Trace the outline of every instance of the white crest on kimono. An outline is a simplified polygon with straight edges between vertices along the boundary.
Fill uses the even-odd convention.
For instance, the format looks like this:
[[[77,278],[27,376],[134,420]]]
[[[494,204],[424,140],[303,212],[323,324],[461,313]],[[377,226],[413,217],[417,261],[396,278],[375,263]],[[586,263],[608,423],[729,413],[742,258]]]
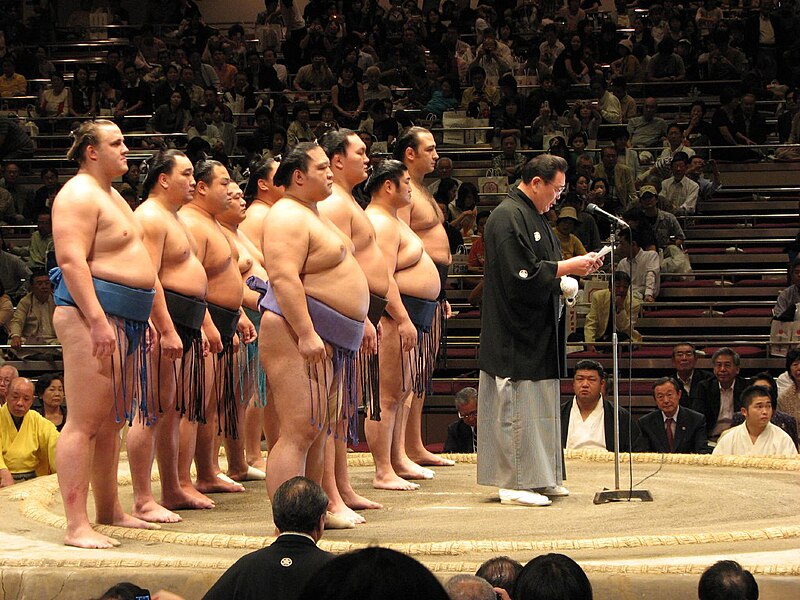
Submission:
[[[518,274],[520,278],[522,278],[524,279],[528,277],[528,271],[524,269],[521,269]]]
[[[541,234],[537,231],[535,231],[534,234],[534,240],[537,242],[541,240]]]

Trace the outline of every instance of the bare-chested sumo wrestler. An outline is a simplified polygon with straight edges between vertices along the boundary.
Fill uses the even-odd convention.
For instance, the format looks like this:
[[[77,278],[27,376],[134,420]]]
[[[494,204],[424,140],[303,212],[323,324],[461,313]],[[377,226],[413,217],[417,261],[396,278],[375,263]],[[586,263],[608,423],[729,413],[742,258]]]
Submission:
[[[143,230],[144,242],[157,273],[156,293],[151,320],[160,338],[152,353],[152,385],[158,387],[160,412],[153,428],[134,421],[126,438],[134,495],[133,515],[150,522],[176,522],[182,519],[171,510],[213,508],[213,502],[202,496],[193,488],[184,491],[178,479],[179,424],[182,417],[195,421],[204,419],[203,391],[204,363],[201,328],[206,310],[207,278],[202,265],[196,255],[196,244],[178,215],[179,209],[192,200],[195,186],[193,166],[184,153],[175,149],[157,153],[151,161],[143,188],[144,201],[133,213]],[[154,456],[158,462],[161,492],[161,503],[156,502],[151,489],[151,473]]]
[[[431,478],[420,475],[420,467],[408,459],[403,450],[403,417],[404,407],[412,393],[412,370],[410,358],[419,350],[420,340],[424,338],[422,329],[430,323],[436,309],[440,285],[435,265],[424,250],[422,242],[409,226],[398,217],[398,212],[411,203],[411,177],[403,162],[388,160],[377,166],[367,182],[366,191],[372,197],[366,213],[372,223],[390,275],[390,282],[386,312],[381,321],[383,331],[380,355],[380,379],[381,421],[365,421],[365,429],[377,471],[373,483],[376,488],[396,490],[417,490],[420,486],[407,479]]]
[[[379,381],[377,328],[387,302],[386,297],[389,286],[389,279],[384,259],[375,241],[375,234],[371,223],[352,195],[353,188],[367,179],[369,163],[365,144],[355,132],[345,129],[326,133],[319,142],[331,162],[334,179],[332,195],[318,205],[320,214],[329,218],[354,244],[356,259],[367,278],[370,294],[370,304],[359,360],[359,379],[363,399],[369,417],[379,418]],[[364,518],[354,510],[381,508],[381,505],[359,495],[352,489],[347,468],[347,449],[345,437],[341,436],[327,440],[325,471],[323,486],[330,500],[329,511],[356,524],[365,522]]]
[[[250,175],[244,193],[245,200],[248,204],[245,219],[239,226],[239,231],[249,239],[258,251],[258,255],[263,267],[263,237],[264,221],[271,207],[283,196],[284,188],[273,184],[273,177],[279,163],[271,158],[255,160],[250,166]],[[272,396],[268,381],[264,393],[265,407],[258,402],[251,402],[246,411],[245,428],[245,445],[247,465],[266,471],[266,461],[261,452],[261,436],[265,436],[267,448],[271,448],[277,438],[277,420],[274,414],[271,400]],[[247,301],[248,297],[245,290],[245,309],[254,325],[259,329]]]
[[[448,238],[443,225],[444,217],[423,181],[425,176],[434,171],[438,157],[434,138],[428,130],[420,127],[412,127],[397,140],[392,156],[405,164],[411,177],[412,201],[410,206],[402,209],[399,213],[400,218],[406,222],[422,241],[426,252],[434,262],[440,279],[440,304],[430,326],[430,340],[425,340],[432,345],[434,353],[424,352],[416,357],[419,363],[413,384],[414,392],[404,428],[404,446],[406,455],[417,465],[430,466],[452,466],[454,462],[431,453],[424,447],[422,439],[422,412],[426,391],[429,386],[443,329],[444,320],[450,316],[450,307],[445,298],[445,286],[451,258]],[[433,471],[421,468],[424,478],[432,477]]]
[[[127,148],[119,128],[107,120],[84,122],[75,133],[74,143],[66,156],[79,162],[79,172],[62,187],[53,204],[53,238],[60,267],[51,271],[56,307],[53,319],[56,332],[62,344],[69,417],[57,445],[57,473],[67,521],[65,544],[87,548],[111,548],[120,542],[93,530],[88,519],[87,503],[90,480],[95,503],[97,523],[138,528],[158,527],[123,512],[118,496],[117,479],[120,427],[134,418],[133,398],[137,398],[139,417],[151,421],[155,407],[146,387],[145,335],[155,292],[156,274],[142,240],[141,229],[127,203],[111,185],[113,179],[127,172]]]
[[[318,214],[317,203],[330,196],[333,180],[329,159],[316,143],[300,143],[283,159],[274,177],[274,183],[285,187],[284,197],[271,208],[264,227],[264,256],[269,283],[262,287],[261,310],[260,353],[272,392],[279,425],[279,438],[268,454],[267,487],[270,498],[283,482],[294,476],[303,475],[318,482],[322,481],[325,440],[329,434],[345,435],[349,426],[341,418],[342,408],[349,419],[355,420],[357,399],[356,364],[369,304],[369,290],[366,278],[354,257],[352,242],[327,218]]]
[[[196,489],[203,493],[244,491],[244,487],[220,472],[214,452],[215,445],[214,436],[219,430],[232,437],[237,435],[237,409],[234,391],[236,377],[234,355],[238,347],[237,331],[241,333],[242,341],[247,343],[255,339],[256,334],[252,324],[240,309],[243,295],[238,263],[238,254],[215,217],[228,208],[231,192],[229,188],[230,178],[226,168],[218,161],[206,160],[195,165],[195,193],[192,201],[181,209],[181,216],[195,240],[198,248],[197,256],[205,270],[208,280],[207,311],[202,328],[209,342],[209,353],[205,366],[206,423],[198,426],[186,421],[181,422],[181,446],[179,458],[179,477],[184,488],[191,483],[190,466],[194,457],[197,471]]]
[[[242,308],[257,332],[260,325],[260,314],[257,306],[260,295],[245,285],[245,281],[252,276],[266,278],[261,252],[239,229],[240,223],[245,219],[246,207],[243,192],[236,182],[229,183],[231,199],[228,208],[216,217],[230,242],[236,249],[243,293]],[[257,339],[247,344],[241,344],[236,357],[236,372],[238,377],[235,388],[237,407],[237,422],[241,424],[245,423],[245,413],[251,403],[259,403],[263,406],[266,399],[265,380],[263,369],[258,362]],[[240,435],[235,438],[227,435],[224,440],[228,465],[227,475],[235,481],[265,480],[265,472],[255,467],[248,465],[245,454],[245,434],[240,427]]]

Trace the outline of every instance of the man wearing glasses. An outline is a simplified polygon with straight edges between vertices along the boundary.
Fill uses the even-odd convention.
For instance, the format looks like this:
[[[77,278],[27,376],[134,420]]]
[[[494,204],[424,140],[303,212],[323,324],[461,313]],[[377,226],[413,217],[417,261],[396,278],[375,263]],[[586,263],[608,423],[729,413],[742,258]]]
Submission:
[[[563,478],[561,443],[559,378],[565,373],[565,338],[561,320],[563,302],[560,296],[560,278],[566,275],[585,276],[597,270],[603,263],[594,252],[564,260],[558,243],[545,216],[565,187],[566,160],[543,153],[530,161],[522,169],[522,180],[492,213],[485,227],[485,268],[479,365],[480,369],[478,427],[481,432],[477,471],[479,485],[499,486],[501,503],[543,507],[552,503],[548,496],[565,496],[570,493],[562,486]]]
[[[477,451],[477,437],[478,393],[474,387],[465,387],[458,392],[455,397],[455,403],[459,418],[448,426],[447,437],[444,448],[445,453],[472,453]]]
[[[699,384],[704,380],[714,376],[711,372],[695,368],[697,357],[695,348],[691,343],[686,342],[676,344],[672,350],[672,363],[675,370],[673,375],[683,387],[683,393],[681,397],[681,404],[686,406],[690,405],[691,399],[696,395],[699,389]]]

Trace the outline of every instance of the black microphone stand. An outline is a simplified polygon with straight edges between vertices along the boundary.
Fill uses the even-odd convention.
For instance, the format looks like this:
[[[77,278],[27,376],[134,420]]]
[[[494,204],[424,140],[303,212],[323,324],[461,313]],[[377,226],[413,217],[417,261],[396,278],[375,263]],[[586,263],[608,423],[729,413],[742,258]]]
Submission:
[[[616,300],[615,285],[615,272],[616,268],[615,261],[616,238],[620,227],[619,223],[614,222],[610,235],[611,294],[610,305],[612,324],[612,353],[613,405],[615,482],[614,489],[610,490],[606,489],[596,493],[593,500],[593,504],[602,504],[612,502],[627,501],[635,499],[652,503],[653,498],[648,490],[620,489],[619,401],[619,365]],[[629,292],[633,289],[631,285]],[[631,264],[631,273],[633,268]]]

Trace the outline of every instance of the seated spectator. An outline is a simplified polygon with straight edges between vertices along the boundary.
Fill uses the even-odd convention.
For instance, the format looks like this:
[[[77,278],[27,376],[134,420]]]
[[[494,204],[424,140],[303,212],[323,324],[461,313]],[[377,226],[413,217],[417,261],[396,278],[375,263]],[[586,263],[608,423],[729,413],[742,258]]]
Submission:
[[[519,144],[524,147],[528,145],[527,138],[525,134],[525,124],[522,117],[522,98],[515,93],[502,97],[500,103],[497,108],[496,115],[491,122],[494,128],[493,135],[493,144],[498,142],[502,143],[502,137],[510,134],[515,135]],[[510,76],[504,76],[505,79]]]
[[[492,168],[497,170],[508,178],[508,183],[512,184],[520,178],[522,167],[526,164],[527,160],[526,156],[517,151],[518,145],[518,136],[511,132],[503,134],[501,138],[501,153],[493,157],[492,162]]]
[[[637,111],[636,106],[636,101],[628,92],[628,85],[623,77],[615,77],[611,81],[611,91],[619,103],[620,123],[626,123],[636,116]]]
[[[701,65],[706,64],[707,74],[707,79],[716,81],[729,80],[740,80],[748,68],[748,61],[746,55],[740,50],[730,46],[730,34],[728,29],[719,28],[712,33],[710,41],[710,49],[708,53],[699,57],[698,61]]]
[[[19,301],[8,328],[9,332],[9,344],[16,355],[22,359],[36,355],[52,355],[52,353],[38,349],[24,349],[21,345],[55,345],[59,344],[52,321],[55,305],[53,298],[52,286],[46,272],[42,270],[35,270],[30,277],[31,291]]]
[[[226,571],[204,596],[204,600],[243,600],[257,598],[268,600],[293,600],[299,597],[303,586],[334,556],[316,547],[323,534],[328,498],[320,486],[312,481],[303,477],[293,477],[281,485],[275,493],[272,502],[273,520],[279,535],[272,545],[243,556]]]
[[[27,204],[23,208],[23,213],[26,219],[31,222],[35,222],[39,214],[44,211],[48,211],[52,207],[52,203],[61,186],[59,179],[59,173],[57,169],[52,167],[44,167],[40,173],[40,179],[43,185],[37,189],[29,199]]]
[[[585,20],[586,16],[585,12],[581,7],[581,0],[569,0],[564,5],[560,7],[556,13],[556,16],[563,19],[566,23],[566,28],[569,33],[574,33],[578,31],[578,24]]]
[[[757,385],[767,388],[770,392],[773,414],[771,420],[772,423],[787,433],[794,442],[796,446],[800,447],[800,442],[798,439],[798,434],[797,421],[793,415],[778,409],[778,387],[774,378],[767,372],[760,372],[753,376],[749,381],[749,385]],[[731,425],[735,426],[744,422],[744,416],[740,413],[735,413]]]
[[[619,342],[623,342],[628,340],[641,341],[641,335],[635,329],[641,305],[641,300],[629,293],[630,285],[630,278],[627,273],[618,270],[615,274],[615,282],[614,291],[616,314],[616,328]],[[614,324],[611,312],[611,293],[609,280],[609,289],[595,291],[591,296],[590,307],[584,326],[584,340],[587,344],[586,349],[593,352],[598,350],[594,345],[595,342],[611,342]],[[604,352],[609,351],[610,347],[601,347],[599,351]]]
[[[686,176],[688,165],[688,155],[683,152],[677,152],[670,161],[672,176],[662,181],[659,196],[659,200],[665,211],[673,214],[686,215],[696,214],[697,206],[697,201],[699,193],[699,185]]]
[[[305,90],[310,91],[314,91],[329,90],[336,82],[336,78],[328,65],[325,52],[321,47],[316,47],[311,50],[311,64],[305,65],[300,68],[295,77],[293,85],[295,90],[301,91]]]
[[[586,153],[586,150],[589,144],[589,140],[585,131],[579,131],[571,134],[568,141],[570,150],[568,161],[570,170],[574,170],[576,167],[578,157]]]
[[[739,103],[735,90],[725,87],[720,94],[720,106],[715,112],[712,119],[710,134],[710,146],[746,146],[749,141],[737,128],[736,120]],[[720,159],[732,161],[758,160],[762,156],[752,150],[745,148],[726,148],[714,150],[714,156]]]
[[[240,114],[254,111],[258,105],[258,101],[244,73],[237,73],[234,78],[232,87],[225,92],[222,97],[222,101],[228,106],[233,113]]]
[[[463,183],[459,179],[452,177],[453,171],[453,160],[447,157],[440,157],[437,162],[434,181],[427,186],[431,194],[434,196],[442,181],[452,179],[456,184],[456,190]]]
[[[273,131],[273,141],[272,146],[264,151],[263,156],[265,158],[279,159],[287,153],[287,135],[285,130],[281,126],[276,126]]]
[[[570,207],[574,208],[577,214],[578,223],[573,232],[578,238],[586,249],[590,251],[598,251],[602,247],[602,243],[598,227],[592,216],[585,211],[585,199],[589,189],[589,181],[586,176],[582,175],[577,178],[574,186],[576,191],[567,194],[562,203],[562,207]]]
[[[664,210],[658,209],[658,201],[655,186],[645,185],[640,188],[640,204],[643,214],[643,220],[642,227],[651,230],[657,248],[662,249],[672,244],[682,246],[685,239],[685,235],[675,215]]]
[[[683,129],[681,125],[677,123],[672,123],[667,127],[666,145],[652,167],[642,172],[637,178],[640,182],[646,180],[649,176],[653,175],[657,176],[661,179],[666,179],[671,173],[670,166],[673,156],[678,153],[685,153],[689,159],[695,154],[693,149],[684,144],[685,138]]]
[[[445,590],[450,600],[496,600],[497,596],[491,585],[484,579],[473,575],[463,574],[459,574],[450,578],[445,585]]]
[[[365,72],[366,82],[363,87],[365,103],[376,100],[392,100],[392,94],[390,88],[380,83],[380,68],[374,65],[367,68]]]
[[[553,232],[559,241],[564,259],[568,259],[574,256],[579,256],[587,253],[579,238],[572,233],[578,224],[578,220],[576,210],[571,207],[563,207],[559,213],[556,222]]]
[[[596,147],[599,127],[602,118],[596,107],[583,100],[577,100],[574,104],[567,117],[571,133],[583,132],[587,138],[589,147]]]
[[[19,376],[18,370],[13,366],[9,364],[0,365],[0,407],[6,403],[10,382]]]
[[[315,141],[316,137],[312,128],[309,122],[310,118],[310,110],[308,104],[304,102],[297,102],[293,104],[292,113],[292,120],[287,130],[287,144],[289,148],[293,147],[301,142]]]
[[[697,354],[695,347],[690,342],[682,342],[673,346],[672,353],[672,364],[675,370],[669,375],[678,381],[682,387],[682,391],[680,399],[682,406],[691,406],[691,400],[698,392],[700,383],[707,379],[714,378],[711,372],[696,368]]]
[[[623,39],[618,42],[617,49],[619,57],[611,63],[611,70],[615,82],[620,81],[626,83],[638,83],[644,81],[646,73],[644,68],[638,58],[634,53],[634,43],[629,39]],[[635,106],[632,115],[629,108],[625,108],[629,118],[636,115]],[[626,118],[623,122],[627,122]]]
[[[523,112],[523,117],[526,122],[531,122],[541,114],[541,109],[546,101],[554,119],[561,115],[569,109],[568,105],[563,94],[556,86],[552,74],[546,73],[540,79],[540,87],[532,91],[528,96],[526,100]]]
[[[783,105],[779,106],[777,113],[777,130],[780,143],[786,143],[789,139],[795,117],[800,113],[800,102],[798,102],[796,89],[789,89],[784,95],[784,101]]]
[[[674,81],[681,81],[685,80],[685,66],[681,57],[675,53],[675,41],[668,37],[663,39],[658,45],[658,49],[657,54],[650,59],[647,70],[647,80],[655,82]]]
[[[0,487],[7,487],[17,482],[51,474],[56,472],[55,452],[58,433],[54,425],[35,411],[30,410],[34,397],[34,385],[29,379],[17,377],[9,385],[6,403],[0,409]]]
[[[237,147],[237,133],[235,125],[233,123],[233,115],[230,108],[224,104],[217,103],[213,108],[212,113],[212,123],[220,132],[224,148],[225,154],[229,156],[233,155]],[[286,139],[286,132],[282,130],[284,139],[284,147]]]
[[[658,409],[640,418],[638,422],[642,434],[637,450],[645,452],[704,454],[708,452],[705,417],[700,413],[681,405],[683,385],[672,377],[665,377],[655,381],[653,385],[653,393]]]
[[[51,123],[55,126],[59,125],[66,130],[70,124],[66,121],[60,122],[55,118],[71,116],[72,107],[70,91],[65,85],[63,74],[55,71],[50,77],[51,86],[43,90],[38,101],[37,110],[39,116],[51,119]]]
[[[605,178],[595,177],[592,181],[589,193],[586,198],[587,204],[592,203],[609,213],[616,215],[620,214],[622,208],[617,198],[608,195],[609,183]],[[611,230],[611,223],[608,219],[597,218],[593,216],[599,230],[601,239],[605,240],[609,239]]]
[[[487,83],[485,70],[478,65],[470,66],[469,73],[469,78],[471,85],[462,92],[461,108],[466,111],[468,116],[479,118],[489,118],[493,111],[500,101],[500,94],[498,89],[494,86]]]
[[[768,133],[768,128],[765,117],[757,110],[755,93],[746,93],[741,97],[740,106],[736,113],[734,121],[735,128],[747,145],[761,145],[765,144]]]
[[[604,146],[601,151],[601,160],[600,164],[596,165],[594,173],[595,177],[605,179],[609,184],[608,195],[616,199],[622,207],[626,207],[635,202],[636,198],[636,192],[633,175],[629,168],[624,164],[620,164],[618,160],[618,155],[615,146]]]
[[[180,82],[180,74],[177,66],[169,63],[165,72],[165,78],[155,87],[153,95],[153,102],[156,107],[160,106],[164,104],[168,104],[173,93],[178,92],[181,96],[181,107],[187,110],[190,108],[190,99],[187,91]]]
[[[73,81],[70,87],[70,92],[72,101],[71,114],[74,116],[87,116],[94,112],[97,101],[97,90],[95,84],[90,79],[88,67],[84,66],[78,66],[75,71]]]
[[[558,56],[554,64],[552,72],[553,79],[555,83],[560,89],[565,90],[574,84],[584,84],[589,82],[590,76],[590,69],[585,59],[586,51],[582,37],[576,33],[573,33],[570,38],[565,50]]]
[[[716,563],[704,571],[698,585],[698,600],[730,600],[734,598],[744,600],[759,600],[759,589],[754,577],[750,572],[742,568],[736,561],[724,560]],[[705,0],[704,6],[716,6],[716,0]]]
[[[522,564],[506,556],[499,556],[487,560],[481,564],[476,573],[476,576],[483,578],[491,584],[498,595],[498,600],[508,600],[510,592],[512,591],[515,582],[523,568]]]
[[[114,117],[122,120],[121,128],[125,131],[135,129],[137,123],[136,119],[126,119],[125,117],[147,114],[152,112],[152,93],[150,87],[144,80],[140,78],[137,69],[134,64],[128,63],[124,68],[125,81],[122,89],[120,99],[114,110]]]
[[[13,207],[14,216],[10,222],[17,223],[25,223],[26,221],[22,214],[26,205],[30,203],[31,195],[31,191],[28,187],[19,183],[20,168],[18,164],[14,162],[6,162],[4,176],[0,182],[0,186],[11,195],[11,204]],[[2,136],[3,128],[3,119],[0,117],[0,145],[4,140]],[[9,216],[11,208],[5,213]]]
[[[95,81],[98,87],[95,111],[98,115],[109,117],[113,115],[116,108],[119,104],[121,100],[121,88],[115,88],[109,79],[103,78],[98,76]]]
[[[458,187],[456,199],[449,204],[448,207],[452,218],[451,225],[458,228],[463,237],[471,236],[477,215],[477,206],[480,200],[477,187],[472,182],[466,182]]]
[[[452,76],[445,76],[441,81],[439,85],[439,89],[435,89],[430,93],[430,98],[424,106],[423,110],[436,116],[440,120],[446,111],[456,110],[460,104],[459,96],[461,95],[457,78]]]
[[[477,214],[476,221],[477,237],[473,239],[468,258],[468,268],[470,272],[483,273],[485,260],[484,233],[485,225],[490,215],[490,211],[482,211]]]
[[[257,90],[282,91],[285,87],[285,83],[281,81],[276,69],[274,67],[275,62],[268,64],[266,60],[262,59],[256,50],[252,50],[247,52],[246,56],[247,60],[247,67],[245,71],[246,76],[251,89]],[[274,56],[274,50],[268,48],[267,50]]]
[[[219,80],[219,89],[224,92],[232,89],[234,85],[234,79],[239,71],[236,66],[227,62],[225,51],[220,48],[213,51],[211,55],[211,64]]]
[[[174,91],[169,98],[169,103],[160,105],[148,122],[148,132],[155,133],[177,133],[185,131],[187,129],[190,118],[188,111],[182,107],[183,98],[180,91]]]
[[[607,90],[605,79],[599,76],[592,77],[590,86],[591,96],[597,100],[597,109],[601,116],[604,123],[622,123],[622,110],[619,98],[611,91]]]
[[[205,89],[196,83],[194,69],[189,65],[184,65],[180,71],[180,81],[188,96],[189,100],[189,110],[193,107],[198,106],[204,103]]]
[[[660,286],[660,266],[659,257],[656,251],[642,249],[641,244],[645,243],[641,231],[635,231],[632,236],[630,229],[622,229],[619,234],[619,251],[622,258],[618,265],[618,270],[626,272],[631,279],[631,286],[634,294],[645,302],[653,302],[658,295]]]
[[[335,110],[336,119],[340,126],[356,130],[361,120],[361,114],[364,108],[364,101],[363,84],[355,79],[355,67],[351,64],[345,64],[340,68],[338,80],[331,88],[332,103]]]
[[[531,125],[531,129],[530,140],[532,148],[542,148],[547,149],[546,140],[549,138],[551,144],[555,139],[563,139],[551,137],[555,134],[561,134],[562,130],[559,123],[558,115],[552,110],[548,100],[544,100],[539,107],[539,113],[533,121]],[[578,132],[573,135],[581,135],[587,139],[588,146],[588,136],[583,132]]]
[[[551,600],[556,599],[583,600],[592,600],[593,596],[592,587],[586,575],[579,565],[572,559],[562,554],[551,553],[539,556],[527,563],[520,573],[515,583],[511,596],[516,600]]]
[[[511,70],[514,60],[510,50],[508,46],[497,41],[496,32],[490,28],[483,31],[483,39],[477,49],[475,59],[470,66],[470,72],[475,65],[481,67],[484,71],[487,82],[493,86],[496,86],[501,76]]]
[[[477,389],[470,387],[465,387],[458,392],[455,397],[455,404],[459,418],[448,426],[447,437],[444,447],[444,452],[459,453],[472,453],[477,451],[477,418],[478,402]]]
[[[430,600],[449,600],[447,593],[434,575],[420,563],[409,556],[393,550],[377,547],[370,547],[341,555],[323,565],[305,585],[297,598],[301,600],[332,600],[342,598],[348,598],[362,600],[397,600],[415,598]]]
[[[581,360],[576,364],[573,378],[574,394],[572,401],[568,401],[561,406],[561,422],[562,446],[567,449],[600,449],[614,452],[614,406],[602,396],[605,390],[606,374],[601,364],[592,360]],[[619,435],[620,451],[627,452],[637,445],[640,433],[636,422],[631,420],[630,412],[620,406],[619,411]],[[520,597],[514,594],[515,599]]]
[[[715,442],[722,432],[730,428],[733,416],[742,407],[741,400],[742,393],[746,385],[746,379],[739,377],[740,365],[740,357],[735,351],[726,346],[715,351],[712,357],[713,377],[705,380],[698,385],[696,393],[691,399],[691,408],[705,415],[708,439]]]
[[[798,424],[800,424],[800,349],[792,348],[787,352],[786,361],[786,368],[785,372],[781,374],[777,380],[778,395],[777,408],[795,418]]]
[[[191,109],[191,120],[188,128],[186,132],[187,138],[187,142],[198,137],[206,141],[213,148],[217,143],[222,141],[222,135],[215,125],[210,123],[211,119],[210,114],[207,107],[198,107]],[[208,120],[205,119],[208,114]]]
[[[632,147],[636,149],[642,148],[661,147],[663,141],[666,136],[667,130],[667,122],[662,118],[657,116],[658,108],[658,104],[655,98],[649,97],[645,99],[642,111],[642,116],[634,117],[628,121],[627,129],[630,136],[630,142]]]
[[[320,106],[319,112],[320,118],[319,122],[314,130],[315,138],[320,139],[323,135],[329,131],[337,131],[340,127],[335,116],[335,110],[332,104],[327,102]],[[261,109],[265,109],[265,107],[261,107]]]
[[[772,402],[769,390],[761,386],[751,386],[743,390],[741,397],[741,412],[745,419],[743,423],[724,432],[720,437],[712,455],[777,456],[797,456],[797,448],[788,434],[770,422],[772,415]]]
[[[703,157],[698,155],[693,155],[690,160],[689,166],[686,173],[686,177],[698,184],[698,196],[701,201],[706,201],[712,198],[714,193],[722,187],[719,169],[715,160],[711,158],[707,164]],[[711,167],[711,180],[707,179],[704,175],[706,164]]]
[[[690,110],[689,122],[684,132],[684,137],[692,147],[710,146],[713,135],[714,126],[705,120],[706,110],[705,103],[701,100],[697,100],[692,103]],[[708,149],[698,149],[696,153],[708,158],[709,154]]]
[[[2,75],[0,75],[0,97],[24,96],[27,92],[27,80],[24,75],[16,72],[14,59],[9,54],[2,61]]]
[[[796,258],[790,265],[788,269],[788,277],[790,285],[779,293],[775,306],[772,310],[773,318],[779,321],[788,322],[794,321],[798,315],[796,315],[796,307],[800,300],[800,258]]]
[[[549,70],[551,71],[557,57],[564,51],[565,47],[563,43],[558,38],[558,34],[555,23],[548,23],[542,27],[542,34],[545,40],[540,43],[539,48],[540,63]]]
[[[61,432],[66,422],[67,412],[65,401],[62,375],[45,373],[39,376],[35,384],[35,390],[37,401],[36,411],[55,426],[58,432]]]

